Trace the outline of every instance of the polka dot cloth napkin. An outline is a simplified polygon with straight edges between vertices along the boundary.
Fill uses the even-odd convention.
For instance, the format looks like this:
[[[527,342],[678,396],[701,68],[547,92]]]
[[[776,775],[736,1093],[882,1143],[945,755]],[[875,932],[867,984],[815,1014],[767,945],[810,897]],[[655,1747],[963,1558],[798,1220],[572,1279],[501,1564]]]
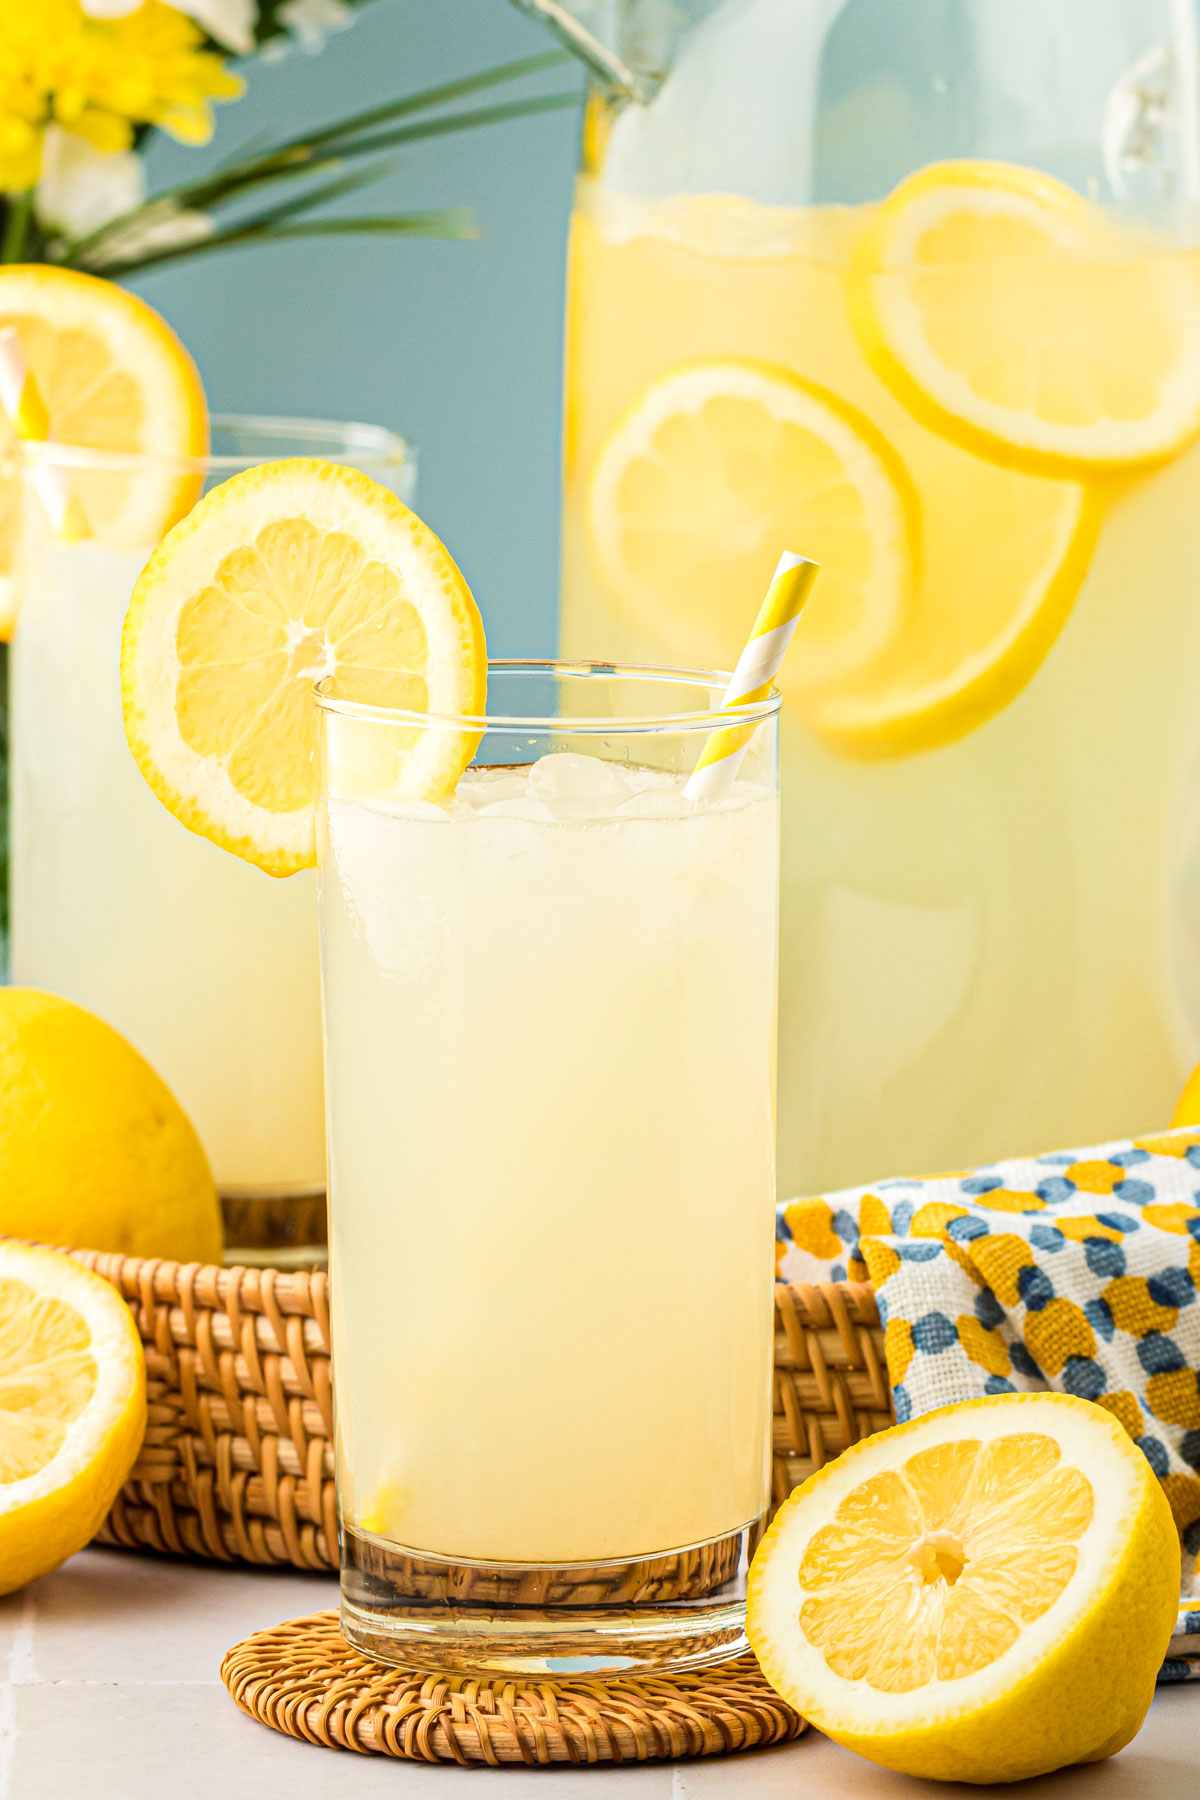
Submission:
[[[1184,1595],[1162,1680],[1200,1678],[1200,1171],[1200,1131],[1189,1129],[923,1179],[892,1180],[822,1198],[781,1203],[777,1211],[777,1270],[782,1280],[871,1280],[885,1327],[886,1358],[899,1420],[977,1395],[1049,1388],[1085,1397],[1109,1409],[1143,1450],[1169,1498],[1184,1548]]]

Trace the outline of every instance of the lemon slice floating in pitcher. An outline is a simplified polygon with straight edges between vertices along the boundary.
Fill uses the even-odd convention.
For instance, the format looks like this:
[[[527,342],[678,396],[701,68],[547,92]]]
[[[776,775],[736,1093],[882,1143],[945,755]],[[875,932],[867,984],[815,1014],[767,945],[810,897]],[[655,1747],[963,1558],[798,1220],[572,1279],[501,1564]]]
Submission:
[[[806,700],[804,719],[834,749],[858,759],[889,758],[935,748],[965,735],[996,715],[1026,688],[1054,646],[1073,609],[1097,541],[1102,518],[1101,501],[1087,484],[1027,475],[970,457],[945,441],[914,432],[905,445],[924,505],[924,559],[920,585],[905,626],[871,661]]]
[[[137,1454],[146,1424],[145,1381],[141,1344],[128,1307],[113,1287],[60,1252],[0,1241],[0,1593],[7,1593],[48,1571],[89,1542],[113,1502]]]
[[[164,540],[135,585],[124,629],[121,668],[125,730],[134,756],[153,791],[184,825],[274,875],[285,876],[315,863],[314,682],[332,674],[343,697],[419,711],[478,715],[486,699],[486,654],[479,612],[458,568],[435,535],[392,493],[355,470],[313,459],[292,459],[247,470],[210,492]],[[473,750],[476,739],[450,730],[409,735],[397,781],[408,795],[437,801],[450,794]]]
[[[1000,162],[964,161],[931,165],[902,183],[877,211],[855,254],[850,286],[852,318],[864,352],[882,379],[921,422],[982,455],[1025,469],[1070,474],[1161,461],[1179,452],[1200,433],[1200,258],[1148,253],[1145,245],[1120,234],[1099,211],[1061,183],[1034,171]]]
[[[166,323],[143,301],[107,280],[55,267],[16,265],[0,269],[0,327],[16,329],[21,353],[47,408],[52,436],[61,443],[99,450],[184,459],[202,456],[207,448],[207,412],[202,388],[192,360]],[[69,479],[96,537],[116,549],[135,550],[149,548],[188,508],[199,489],[196,474],[169,468],[126,475],[72,471]],[[10,572],[16,529],[16,482],[0,480],[0,576]],[[0,450],[11,443],[10,426],[0,417]]]
[[[689,660],[702,666],[732,667],[783,547],[797,545],[823,568],[822,580],[805,610],[794,649],[777,678],[784,695],[809,693],[866,660],[898,633],[909,603],[917,552],[918,508],[903,466],[879,432],[853,408],[782,366],[733,358],[683,365],[647,387],[600,454],[588,499],[592,546],[615,602]]]
[[[1113,1754],[1132,1738],[1145,1716],[1178,1609],[1180,1545],[1166,1496],[1141,1452],[1109,1412],[1070,1395],[1037,1393],[995,1397],[940,1409],[857,1444],[802,1485],[781,1508],[755,1557],[750,1576],[747,1630],[770,1683],[826,1735],[888,1768],[927,1778],[1002,1783]]]
[[[801,544],[824,568],[778,680],[786,702],[833,748],[855,758],[885,758],[934,747],[982,724],[1024,688],[1055,642],[1086,574],[1099,526],[1100,506],[1084,483],[1030,476],[986,462],[906,419],[902,453],[851,407],[781,367],[730,360],[682,366],[648,387],[601,452],[588,501],[593,552],[615,606],[635,615],[673,657],[702,666],[725,666],[737,654],[781,544]]]

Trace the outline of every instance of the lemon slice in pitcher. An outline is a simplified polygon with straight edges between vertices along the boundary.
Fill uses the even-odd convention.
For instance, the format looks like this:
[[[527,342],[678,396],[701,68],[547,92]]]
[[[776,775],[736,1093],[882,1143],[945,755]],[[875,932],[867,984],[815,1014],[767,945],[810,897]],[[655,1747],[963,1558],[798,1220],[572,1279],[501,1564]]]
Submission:
[[[134,757],[155,794],[184,825],[274,875],[285,876],[315,863],[314,682],[332,674],[344,696],[417,711],[476,715],[486,702],[486,654],[479,612],[463,577],[436,536],[392,493],[356,470],[313,459],[291,459],[244,471],[210,492],[164,540],[135,585],[124,629],[121,668],[125,729]],[[408,795],[437,801],[452,792],[476,740],[448,730],[417,734],[401,753],[407,766],[396,774]]]
[[[1014,700],[1036,675],[1070,617],[1096,545],[1102,519],[1101,501],[1088,484],[1031,476],[968,456],[943,440],[916,431],[905,445],[924,505],[924,558],[920,585],[904,629],[868,663],[808,698],[802,710],[805,721],[830,747],[857,759],[884,759],[936,748],[980,727]]]
[[[1181,1551],[1168,1500],[1144,1455],[1109,1412],[1071,1395],[1034,1393],[998,1396],[940,1409],[860,1442],[803,1484],[782,1507],[756,1554],[749,1580],[747,1632],[764,1673],[775,1688],[825,1734],[877,1763],[912,1775],[956,1781],[1007,1782],[1115,1753],[1135,1734],[1149,1706],[1178,1608]]]
[[[903,466],[881,434],[853,408],[781,365],[732,358],[682,365],[648,386],[613,433],[599,457],[588,500],[592,545],[614,602],[688,660],[702,666],[732,667],[783,547],[794,545],[822,566],[822,578],[803,615],[793,652],[779,674],[785,696],[815,691],[869,658],[898,633],[909,605],[917,556],[918,506]]]
[[[878,209],[855,254],[850,283],[852,321],[869,362],[916,418],[965,447],[1017,468],[1071,474],[1161,461],[1179,452],[1200,433],[1200,257],[1149,252],[1066,186],[1033,170],[1000,162],[964,161],[933,164],[903,182]]]
[[[186,459],[203,455],[207,448],[207,412],[202,388],[191,358],[165,322],[143,301],[107,280],[55,267],[15,265],[0,269],[0,328],[15,328],[23,358],[46,405],[52,437],[63,443],[97,450]],[[70,482],[95,536],[109,546],[128,551],[149,548],[188,509],[200,486],[196,474],[169,468],[137,472],[136,477],[71,471]],[[10,572],[16,531],[16,483],[0,480],[0,577]],[[0,452],[12,442],[9,423],[0,417]]]
[[[905,419],[902,454],[855,409],[781,367],[731,360],[682,366],[647,388],[600,455],[588,503],[593,552],[613,601],[681,661],[720,667],[736,656],[781,544],[801,544],[824,568],[778,680],[786,702],[830,746],[854,758],[887,758],[935,747],[981,725],[1023,689],[1054,645],[1086,575],[1099,527],[1100,505],[1085,483],[1024,475],[985,461]]]

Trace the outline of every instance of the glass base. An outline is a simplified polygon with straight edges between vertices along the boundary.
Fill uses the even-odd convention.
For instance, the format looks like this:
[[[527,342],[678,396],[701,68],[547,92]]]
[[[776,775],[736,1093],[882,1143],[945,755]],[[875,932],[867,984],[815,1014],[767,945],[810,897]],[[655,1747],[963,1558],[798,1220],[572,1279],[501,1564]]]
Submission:
[[[342,1524],[341,1629],[347,1640],[364,1654],[386,1663],[485,1677],[641,1677],[699,1668],[733,1658],[748,1649],[744,1628],[746,1571],[765,1525],[765,1515],[730,1535],[651,1558],[558,1566],[457,1561],[406,1550]]]
[[[220,1194],[225,1244],[224,1258],[225,1266],[270,1267],[293,1271],[326,1268],[328,1260],[326,1192],[324,1186],[299,1186],[280,1188],[225,1187]]]

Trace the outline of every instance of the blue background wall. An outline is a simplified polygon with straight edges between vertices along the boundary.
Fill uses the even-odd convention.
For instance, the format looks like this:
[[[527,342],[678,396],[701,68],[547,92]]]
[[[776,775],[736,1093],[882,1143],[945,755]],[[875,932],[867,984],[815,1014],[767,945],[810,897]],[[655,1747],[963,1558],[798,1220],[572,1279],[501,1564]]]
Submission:
[[[330,211],[378,213],[467,204],[484,236],[477,242],[339,237],[233,250],[184,262],[130,283],[171,321],[199,363],[213,410],[273,412],[380,422],[415,440],[421,456],[417,508],[447,542],[479,598],[494,655],[546,654],[555,645],[563,273],[566,223],[579,133],[579,115],[573,108],[412,146],[399,173]],[[217,135],[204,151],[157,144],[150,159],[150,188],[200,173],[261,130],[287,135],[417,89],[552,46],[548,36],[502,0],[374,0],[315,57],[294,51],[277,64],[246,63],[247,95],[219,109]],[[560,91],[581,86],[573,65],[539,78],[538,87]]]

